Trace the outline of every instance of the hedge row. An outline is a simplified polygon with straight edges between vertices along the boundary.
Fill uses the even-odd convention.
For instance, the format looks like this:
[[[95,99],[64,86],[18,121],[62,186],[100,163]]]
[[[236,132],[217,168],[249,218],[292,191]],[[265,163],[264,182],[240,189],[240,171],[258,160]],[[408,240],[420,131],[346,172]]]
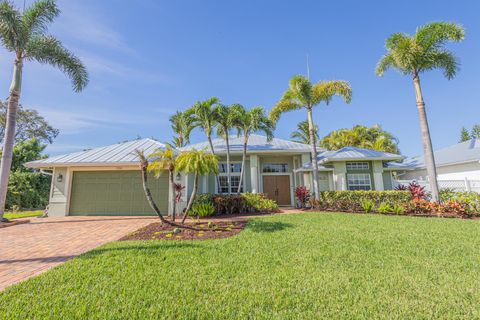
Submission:
[[[215,209],[215,214],[256,213],[268,213],[278,211],[278,206],[276,202],[268,198],[263,194],[255,193],[243,193],[241,194],[228,195],[208,194],[198,194],[195,199],[193,205],[193,209],[195,212],[195,206],[202,204],[212,204]]]

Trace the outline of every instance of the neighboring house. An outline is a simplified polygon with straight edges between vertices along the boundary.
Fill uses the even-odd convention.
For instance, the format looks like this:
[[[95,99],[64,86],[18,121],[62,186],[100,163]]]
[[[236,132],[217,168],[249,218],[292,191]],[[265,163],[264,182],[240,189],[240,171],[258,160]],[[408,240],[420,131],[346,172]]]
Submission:
[[[142,139],[27,163],[28,167],[53,171],[49,210],[50,216],[77,215],[150,215],[155,214],[148,205],[143,192],[139,164],[134,152],[138,149],[143,150],[147,155],[159,148],[165,148],[163,144],[151,139]],[[275,138],[271,141],[260,135],[251,135],[248,143],[244,182],[242,184],[242,192],[264,193],[280,205],[293,206],[295,202],[294,191],[296,187],[304,185],[311,189],[311,172],[310,149],[308,145]],[[383,190],[392,188],[392,171],[398,170],[397,165],[389,161],[401,161],[403,156],[358,148],[349,147],[336,151],[319,150],[319,181],[321,190]],[[214,175],[200,177],[198,193],[235,193],[239,184],[242,158],[243,138],[231,135],[230,140],[231,166],[231,190],[228,190],[226,171],[226,146],[223,139],[213,139],[213,145],[220,162],[219,187]],[[172,206],[170,202],[168,176],[167,172],[158,179],[151,177],[149,183],[152,193],[163,213],[171,210]],[[179,173],[175,177],[176,182],[186,186],[179,209],[183,208],[193,188],[193,176]],[[193,149],[209,151],[208,141],[181,148],[179,152]]]
[[[435,151],[434,154],[436,164],[438,180],[480,180],[480,139],[473,139],[460,143]],[[399,174],[399,178],[403,180],[427,180],[427,174],[423,155],[405,160],[404,163],[408,170]]]

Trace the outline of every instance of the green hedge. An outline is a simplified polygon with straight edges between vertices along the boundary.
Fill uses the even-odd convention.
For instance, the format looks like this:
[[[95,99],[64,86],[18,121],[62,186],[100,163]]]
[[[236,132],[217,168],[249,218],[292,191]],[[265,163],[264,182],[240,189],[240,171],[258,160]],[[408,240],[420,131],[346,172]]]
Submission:
[[[369,200],[375,203],[375,207],[379,207],[382,203],[390,205],[391,207],[398,206],[404,206],[410,202],[412,198],[410,192],[406,191],[401,191],[392,190],[388,191],[324,191],[320,193],[320,201],[312,200],[311,205],[316,209],[331,211],[360,212],[365,211],[362,207],[362,201]]]
[[[210,194],[200,194],[196,195],[193,205],[194,206],[201,204],[212,204],[215,208],[215,214],[229,214],[252,213],[263,213],[274,212],[278,210],[278,206],[276,202],[268,198],[263,194],[243,193],[241,194],[224,195]]]

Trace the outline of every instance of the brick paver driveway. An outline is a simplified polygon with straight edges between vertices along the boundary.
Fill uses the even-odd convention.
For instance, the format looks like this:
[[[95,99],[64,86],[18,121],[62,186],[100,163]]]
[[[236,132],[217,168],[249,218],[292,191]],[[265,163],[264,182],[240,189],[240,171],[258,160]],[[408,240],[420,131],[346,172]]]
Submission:
[[[148,224],[159,220],[152,217],[62,217],[60,218],[31,218],[29,223],[0,229],[0,291],[10,285],[36,275],[98,246],[118,239],[124,235]]]

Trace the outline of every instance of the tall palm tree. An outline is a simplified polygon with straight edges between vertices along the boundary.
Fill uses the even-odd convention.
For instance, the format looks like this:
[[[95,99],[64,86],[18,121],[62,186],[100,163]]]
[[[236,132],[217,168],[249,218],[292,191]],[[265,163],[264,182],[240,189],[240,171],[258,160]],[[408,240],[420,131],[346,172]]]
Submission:
[[[171,116],[169,120],[171,124],[171,127],[175,135],[172,145],[179,148],[184,146],[190,143],[190,136],[191,132],[194,128],[193,122],[193,118],[191,112],[186,111],[186,112],[177,111],[174,115]]]
[[[195,197],[197,193],[198,185],[198,177],[201,175],[207,175],[212,173],[218,175],[219,168],[218,167],[218,158],[213,154],[208,154],[203,150],[195,150],[183,152],[177,157],[176,164],[176,171],[181,171],[187,174],[193,173],[194,177],[193,190],[189,200],[182,220],[182,224],[184,223],[187,216],[193,204]]]
[[[448,80],[452,79],[456,74],[459,69],[459,62],[452,52],[445,48],[446,42],[459,42],[464,39],[465,33],[463,27],[458,24],[443,22],[430,23],[418,28],[414,36],[404,33],[396,33],[386,40],[386,45],[387,53],[381,58],[376,67],[376,74],[381,77],[389,68],[395,68],[404,74],[412,77],[415,92],[423,145],[425,162],[431,188],[432,200],[439,201],[439,194],[434,156],[428,122],[420,81],[420,74],[426,71],[437,69],[441,69]]]
[[[234,125],[235,117],[232,106],[228,106],[221,104],[217,104],[215,108],[216,119],[217,135],[222,137],[225,141],[226,145],[226,162],[228,194],[232,193],[231,192],[231,176],[230,157],[230,153],[229,134],[232,129]]]
[[[297,125],[297,129],[290,135],[290,139],[295,142],[306,144],[309,144],[309,127],[308,120],[300,121]],[[318,132],[318,125],[315,124],[314,127],[315,134],[315,138],[318,142],[319,139]]]
[[[148,165],[147,171],[153,172],[155,177],[159,178],[163,172],[168,171],[169,177],[169,181],[171,193],[171,202],[173,206],[172,211],[172,220],[175,221],[176,215],[176,203],[175,184],[174,180],[176,161],[176,156],[175,152],[172,148],[167,146],[164,150],[160,149],[155,152],[149,156],[152,159]]]
[[[60,41],[47,33],[48,26],[60,13],[54,0],[39,0],[21,12],[9,1],[0,1],[0,37],[3,45],[6,49],[14,54],[13,75],[9,93],[6,130],[4,140],[4,144],[0,167],[0,221],[6,221],[3,217],[4,212],[9,174],[11,166],[16,124],[16,116],[20,99],[23,69],[24,62],[34,60],[43,64],[49,64],[61,70],[71,78],[74,91],[80,92],[88,84],[88,74],[82,62],[72,53],[62,46]]]
[[[196,102],[187,112],[192,115],[193,119],[193,126],[200,128],[203,130],[207,137],[211,153],[215,155],[214,147],[212,141],[212,132],[215,127],[218,118],[217,111],[215,107],[219,102],[219,100],[217,97],[213,97],[206,100]],[[217,183],[217,187],[220,188],[220,181],[218,176],[216,177]]]
[[[272,141],[275,127],[274,123],[267,117],[265,110],[261,107],[255,107],[247,111],[242,105],[237,104],[233,108],[233,113],[235,117],[235,126],[237,129],[239,135],[243,133],[243,144],[242,161],[239,185],[236,193],[240,193],[245,173],[245,166],[248,142],[250,134],[261,131],[265,133],[268,141]]]
[[[289,89],[285,92],[283,97],[271,111],[269,116],[275,123],[279,119],[282,113],[305,108],[308,116],[309,132],[309,140],[311,151],[311,155],[313,167],[313,185],[314,195],[317,200],[319,199],[318,171],[317,154],[317,150],[315,134],[315,127],[312,112],[314,107],[322,102],[329,103],[334,95],[344,96],[344,101],[348,103],[351,101],[352,91],[348,82],[344,81],[321,81],[313,85],[308,78],[300,75],[296,75],[290,80]]]

